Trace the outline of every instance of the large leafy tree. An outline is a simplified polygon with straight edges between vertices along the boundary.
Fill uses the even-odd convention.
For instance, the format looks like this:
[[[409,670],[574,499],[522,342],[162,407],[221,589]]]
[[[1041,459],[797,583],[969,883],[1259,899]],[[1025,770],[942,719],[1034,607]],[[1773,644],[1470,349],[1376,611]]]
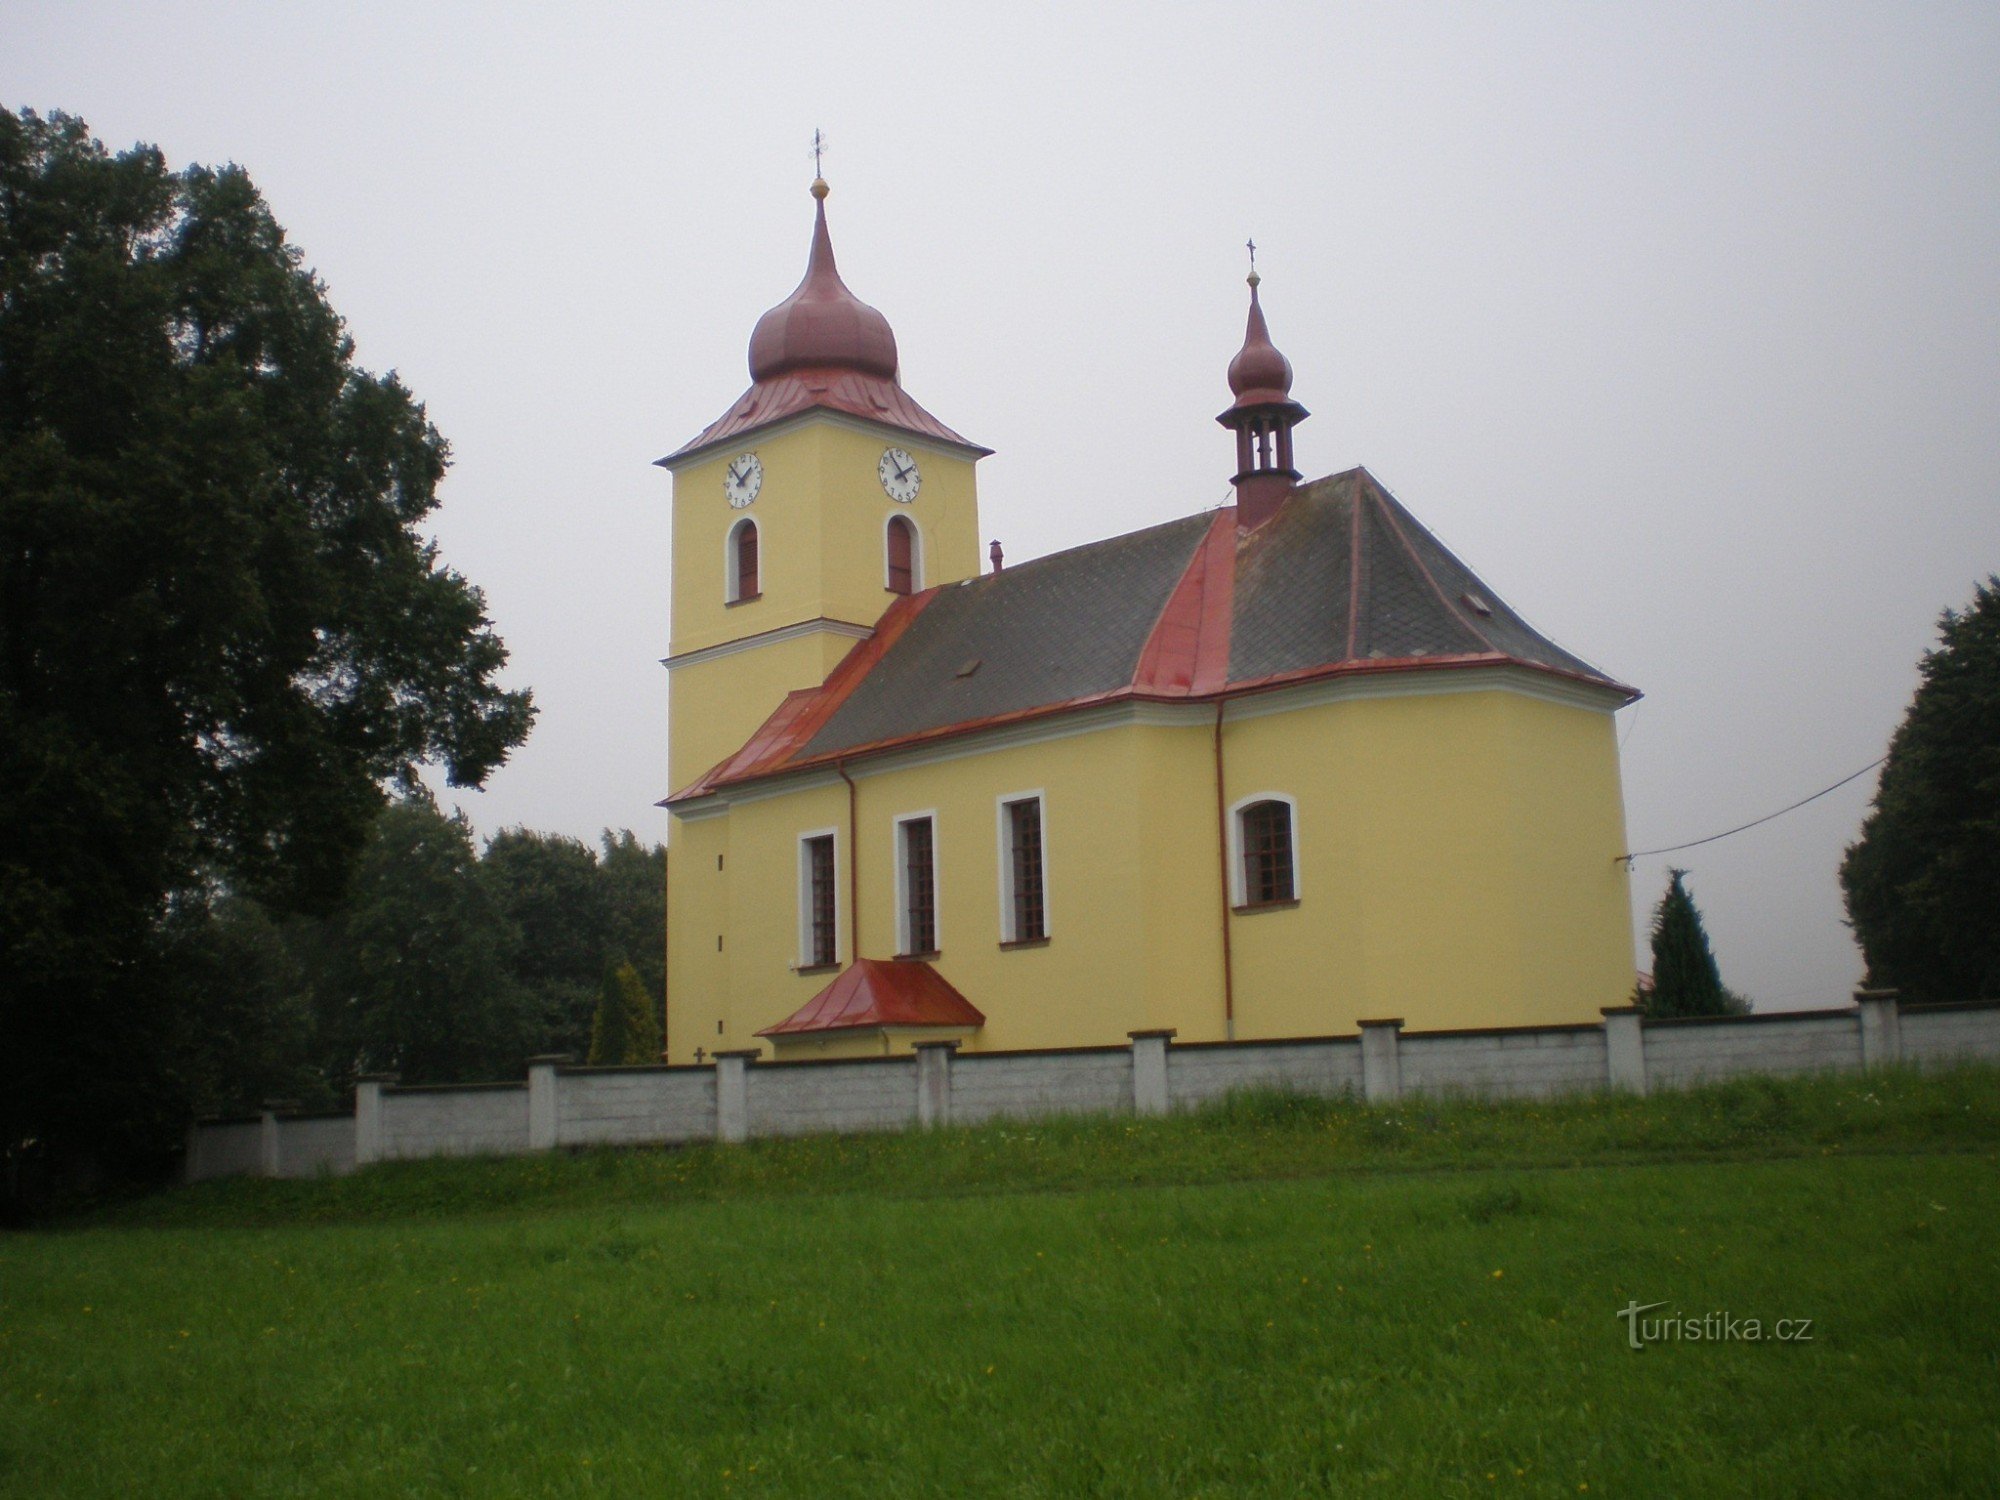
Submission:
[[[589,1045],[593,1012],[607,954],[612,948],[613,912],[606,877],[590,847],[575,838],[518,828],[503,831],[490,841],[479,869],[499,905],[522,936],[513,968],[536,1026],[535,1051],[582,1056]]]
[[[0,113],[0,955],[0,1140],[156,1140],[187,1102],[168,930],[224,889],[281,913],[333,904],[383,802],[383,788],[434,762],[457,784],[480,784],[530,729],[530,698],[495,682],[506,657],[477,589],[443,565],[422,531],[447,461],[447,446],[401,383],[357,369],[341,321],[245,174],[238,168],[170,170],[152,147],[110,154],[73,118]]]
[[[1940,622],[1940,642],[1920,662],[1921,683],[1891,745],[1860,840],[1848,849],[1841,871],[1849,918],[1864,951],[1871,984],[1899,989],[1909,1001],[1951,1001],[2000,997],[2000,576],[1989,576],[1964,612],[1945,610]]]

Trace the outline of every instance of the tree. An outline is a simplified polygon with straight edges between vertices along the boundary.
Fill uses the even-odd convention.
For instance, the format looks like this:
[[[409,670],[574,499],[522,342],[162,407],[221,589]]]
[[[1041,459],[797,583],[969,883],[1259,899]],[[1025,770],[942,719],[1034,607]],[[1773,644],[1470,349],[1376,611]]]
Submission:
[[[532,1052],[581,1055],[587,1046],[607,955],[614,950],[612,905],[604,873],[592,848],[575,838],[517,828],[503,831],[488,842],[479,871],[521,936],[513,966],[534,1030]]]
[[[1858,842],[1848,849],[1840,872],[1849,918],[1865,955],[1870,984],[1898,989],[1910,1001],[1957,1001],[2000,997],[2000,575],[1990,575],[1964,612],[1943,611],[1939,643],[1919,663],[1921,681],[1905,717],[1892,739],[1874,801]]]
[[[419,528],[435,507],[448,447],[401,383],[357,369],[341,320],[241,169],[171,171],[150,146],[110,155],[77,119],[0,113],[0,919],[0,1141],[68,1139],[85,1148],[153,1143],[177,1132],[188,1098],[167,928],[176,915],[193,920],[223,891],[279,913],[332,906],[392,784],[413,785],[418,763],[441,763],[454,785],[479,785],[530,730],[530,695],[496,685],[506,657],[477,589],[444,565]]]
[[[517,1075],[532,1042],[521,989],[512,976],[520,936],[480,877],[469,825],[462,816],[447,818],[425,799],[409,798],[385,808],[355,870],[349,899],[325,925],[312,979],[328,1076],[344,1085],[359,1073],[391,1070],[415,1082],[470,1082]]]
[[[1671,869],[1669,885],[1655,911],[1651,934],[1653,987],[1644,1004],[1648,1015],[1655,1018],[1740,1014],[1748,1012],[1749,1004],[1724,986],[1699,911],[1684,883],[1687,870]]]
[[[603,833],[601,863],[611,915],[609,949],[625,954],[636,971],[656,1017],[664,1010],[667,852],[663,845],[641,843],[630,830]]]
[[[593,1065],[657,1063],[662,1053],[659,1023],[633,964],[615,961],[607,965],[592,1029],[588,1061]]]

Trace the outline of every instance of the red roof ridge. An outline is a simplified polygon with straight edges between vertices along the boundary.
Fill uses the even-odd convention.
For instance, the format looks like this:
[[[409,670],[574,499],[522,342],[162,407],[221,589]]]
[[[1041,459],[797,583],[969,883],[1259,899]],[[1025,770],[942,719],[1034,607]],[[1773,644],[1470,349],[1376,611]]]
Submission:
[[[1130,686],[1138,693],[1178,696],[1211,693],[1226,685],[1233,620],[1234,577],[1237,546],[1237,513],[1233,506],[1218,510],[1202,540],[1198,543],[1178,583],[1170,593],[1141,652]]]
[[[757,776],[782,768],[792,755],[806,745],[941,589],[942,585],[915,594],[896,597],[866,638],[857,641],[821,684],[791,691],[743,745],[686,788],[672,794],[660,805],[669,805],[703,796],[724,784]]]

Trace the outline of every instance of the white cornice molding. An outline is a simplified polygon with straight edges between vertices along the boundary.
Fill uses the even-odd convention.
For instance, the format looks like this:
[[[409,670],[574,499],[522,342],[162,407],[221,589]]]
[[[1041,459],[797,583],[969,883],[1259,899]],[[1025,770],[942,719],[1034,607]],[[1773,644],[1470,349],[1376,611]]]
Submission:
[[[852,622],[819,617],[732,640],[671,655],[661,660],[661,664],[670,670],[716,659],[752,649],[817,633],[833,634],[859,640],[868,638],[873,632],[873,627]]]
[[[1335,703],[1373,699],[1445,696],[1498,691],[1609,715],[1627,700],[1621,690],[1559,677],[1513,663],[1444,669],[1356,674],[1294,684],[1224,699],[1226,724]],[[1208,727],[1215,722],[1215,699],[1174,702],[1121,700],[1055,712],[1043,718],[961,734],[942,741],[860,755],[846,766],[856,781],[990,753],[1131,726]],[[712,794],[671,811],[685,822],[723,815],[732,807],[841,784],[838,772],[823,763],[815,768],[779,774]]]

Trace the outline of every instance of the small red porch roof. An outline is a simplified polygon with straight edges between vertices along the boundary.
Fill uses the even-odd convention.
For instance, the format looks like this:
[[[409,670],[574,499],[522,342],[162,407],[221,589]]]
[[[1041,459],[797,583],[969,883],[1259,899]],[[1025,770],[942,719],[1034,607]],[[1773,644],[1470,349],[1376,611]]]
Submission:
[[[760,1037],[783,1037],[890,1026],[950,1027],[977,1028],[986,1018],[928,963],[922,961],[857,959],[793,1015],[756,1033]]]

